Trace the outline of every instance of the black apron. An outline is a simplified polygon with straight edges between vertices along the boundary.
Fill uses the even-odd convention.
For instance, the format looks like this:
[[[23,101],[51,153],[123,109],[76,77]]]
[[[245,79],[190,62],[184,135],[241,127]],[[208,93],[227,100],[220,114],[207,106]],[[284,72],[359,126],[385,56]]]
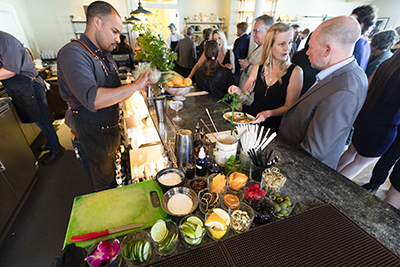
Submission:
[[[175,51],[175,49],[178,43],[178,41],[171,41],[171,50],[174,51]]]
[[[34,79],[18,74],[6,80],[1,80],[8,95],[12,98],[12,102],[20,119],[24,123],[32,123],[38,121],[41,117],[41,112],[40,107],[37,100],[32,83],[34,82]],[[42,79],[38,77],[37,79]]]
[[[76,126],[78,138],[87,157],[88,165],[93,186],[96,191],[112,188],[116,186],[115,177],[115,152],[120,144],[120,133],[118,124],[119,116],[119,107],[117,103],[109,107],[97,110],[96,112],[91,112],[83,106],[73,110],[74,119]],[[113,88],[121,86],[120,78],[114,63],[110,62],[113,68],[105,72],[105,84],[101,87],[109,88]],[[99,62],[101,60],[97,58]]]

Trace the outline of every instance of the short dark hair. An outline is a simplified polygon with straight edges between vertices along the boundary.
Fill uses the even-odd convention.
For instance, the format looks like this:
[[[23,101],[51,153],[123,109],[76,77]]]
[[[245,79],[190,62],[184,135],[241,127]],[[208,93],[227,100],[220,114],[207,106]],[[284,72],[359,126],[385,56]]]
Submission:
[[[380,50],[387,50],[391,48],[398,40],[398,36],[395,30],[386,30],[377,33],[373,36],[371,42],[371,46],[376,47]]]
[[[270,27],[275,23],[274,18],[271,16],[265,14],[261,16],[260,16],[255,19],[255,22],[262,21],[263,21],[264,25],[269,28]]]
[[[310,32],[311,31],[307,28],[305,29],[300,33],[308,35]]]
[[[294,24],[290,26],[294,29],[299,28],[301,27],[297,24]]]
[[[187,36],[191,36],[193,34],[194,30],[192,27],[188,27],[187,30],[186,36],[187,34]]]
[[[208,40],[210,39],[213,29],[211,28],[207,28],[203,30],[203,34],[205,35],[205,39]]]
[[[352,11],[351,15],[356,15],[358,20],[359,24],[363,23],[364,24],[361,30],[361,34],[363,34],[368,31],[369,28],[375,24],[376,17],[377,15],[377,11],[375,7],[371,5],[364,5],[356,8]]]
[[[122,34],[120,36],[120,43],[123,44],[126,38],[126,36]]]
[[[103,20],[104,20],[110,15],[114,12],[118,13],[114,7],[110,4],[106,2],[102,1],[95,1],[90,4],[87,9],[87,16],[86,14],[87,19],[86,22],[88,23],[93,20],[93,18],[97,16],[98,17]]]
[[[236,27],[237,27],[238,30],[239,28],[242,32],[246,32],[248,28],[248,23],[246,22],[241,22],[239,23],[238,23]]]

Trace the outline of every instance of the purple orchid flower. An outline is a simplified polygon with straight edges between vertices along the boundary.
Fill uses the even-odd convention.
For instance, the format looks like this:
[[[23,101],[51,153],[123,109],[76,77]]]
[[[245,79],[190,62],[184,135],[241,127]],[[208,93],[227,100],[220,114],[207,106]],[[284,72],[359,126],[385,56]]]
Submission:
[[[118,255],[118,252],[120,248],[120,244],[118,240],[117,239],[115,240],[114,241],[112,246],[111,243],[107,241],[102,241],[99,243],[97,248],[92,255],[85,258],[86,261],[91,261],[90,264],[94,267],[100,267],[104,262],[104,264],[108,264],[113,261],[115,260]]]

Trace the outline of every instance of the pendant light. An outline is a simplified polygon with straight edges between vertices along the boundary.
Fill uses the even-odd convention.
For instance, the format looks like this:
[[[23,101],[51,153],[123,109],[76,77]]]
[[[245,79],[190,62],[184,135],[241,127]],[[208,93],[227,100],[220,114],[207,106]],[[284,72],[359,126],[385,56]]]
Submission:
[[[135,21],[140,21],[140,19],[136,17],[131,15],[129,18],[126,18],[125,16],[125,22],[130,24],[134,24]]]
[[[141,1],[139,0],[138,7],[138,8],[130,13],[131,16],[143,14],[144,15],[152,15],[152,12],[149,11],[144,9],[142,6]]]

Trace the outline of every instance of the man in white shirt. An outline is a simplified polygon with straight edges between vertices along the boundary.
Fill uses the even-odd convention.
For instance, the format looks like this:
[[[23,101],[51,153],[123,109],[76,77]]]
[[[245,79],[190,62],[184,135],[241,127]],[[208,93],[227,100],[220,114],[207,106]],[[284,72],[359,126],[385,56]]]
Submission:
[[[170,36],[168,37],[166,42],[167,42],[168,47],[171,48],[172,51],[174,51],[179,41],[180,40],[184,38],[185,37],[177,32],[176,33],[176,28],[174,24],[172,23],[168,26],[171,32]]]
[[[293,144],[298,144],[313,156],[335,170],[349,132],[366,98],[368,84],[366,76],[352,55],[355,43],[360,35],[361,30],[359,25],[353,17],[341,16],[323,22],[314,32],[309,43],[310,47],[307,52],[312,67],[322,70],[316,76],[316,82],[283,117],[279,130],[279,135]]]

